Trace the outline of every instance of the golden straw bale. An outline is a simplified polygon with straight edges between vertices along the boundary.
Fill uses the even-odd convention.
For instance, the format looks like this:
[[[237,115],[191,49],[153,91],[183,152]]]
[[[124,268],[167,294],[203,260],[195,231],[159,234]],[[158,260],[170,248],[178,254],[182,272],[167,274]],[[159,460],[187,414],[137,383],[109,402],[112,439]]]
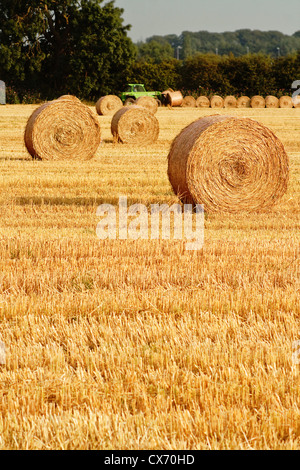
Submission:
[[[265,104],[266,108],[279,108],[279,99],[276,97],[272,95],[268,95],[265,99]]]
[[[179,91],[173,91],[175,92],[168,91],[166,90],[163,94],[165,95],[166,99],[166,103],[168,106],[175,107],[181,106],[181,105],[183,101],[183,96],[181,92]]]
[[[27,150],[33,158],[37,158],[45,160],[88,160],[94,156],[101,141],[101,132],[99,123],[97,118],[88,107],[79,101],[70,99],[58,99],[53,101],[43,104],[32,113],[27,122],[24,135],[24,139]]]
[[[256,95],[251,98],[250,106],[253,108],[265,108],[265,100],[262,96],[258,95]]]
[[[283,96],[279,98],[279,107],[282,108],[293,108],[293,101],[291,97],[287,95],[288,96]]]
[[[111,131],[115,141],[123,143],[128,143],[132,144],[145,145],[151,144],[157,141],[159,133],[159,123],[155,115],[143,107],[132,105],[133,106],[124,107],[115,113],[111,122]]]
[[[196,101],[196,107],[200,107],[209,108],[210,106],[210,101],[208,97],[203,95],[204,96],[199,96]]]
[[[243,108],[250,107],[251,99],[247,96],[242,96],[237,99],[237,108]]]
[[[203,204],[205,212],[224,212],[257,211],[269,209],[287,190],[289,168],[288,157],[281,142],[268,128],[253,120],[246,118],[238,118],[227,116],[215,115],[201,118],[189,125],[181,131],[172,143],[168,157],[168,178],[175,193],[183,203]]]
[[[66,94],[64,95],[63,95],[56,99],[67,99],[79,102],[81,102],[81,100],[75,96],[74,95]]]
[[[101,97],[96,103],[96,110],[99,115],[109,115],[113,114],[118,110],[123,107],[123,104],[121,100],[118,96],[114,95],[108,95]]]
[[[153,114],[154,114],[157,112],[158,108],[158,102],[154,97],[150,96],[141,96],[136,100],[134,104],[138,106],[140,106],[146,109]]]
[[[223,108],[224,106],[224,100],[221,96],[217,95],[212,96],[210,103],[212,109],[213,108]]]
[[[226,96],[224,100],[224,108],[236,108],[237,106],[237,100],[235,96],[229,95],[230,96]]]
[[[293,102],[294,109],[295,108],[300,108],[300,96],[298,95],[292,98]]]
[[[196,107],[196,99],[192,96],[186,96],[183,98],[182,105],[180,106],[185,107]]]

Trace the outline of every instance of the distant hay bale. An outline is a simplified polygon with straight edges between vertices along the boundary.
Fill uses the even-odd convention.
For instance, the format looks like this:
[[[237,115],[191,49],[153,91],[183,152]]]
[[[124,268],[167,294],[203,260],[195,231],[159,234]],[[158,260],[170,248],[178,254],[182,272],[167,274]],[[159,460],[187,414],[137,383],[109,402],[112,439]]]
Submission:
[[[294,108],[300,108],[300,96],[298,95],[293,98],[292,99]]]
[[[97,116],[93,114],[89,107],[85,105],[78,100],[66,99],[59,99],[43,104],[32,113],[27,122],[24,135],[24,139],[27,150],[33,158],[38,158],[44,160],[88,160],[94,156],[101,141],[101,131]]]
[[[213,95],[210,101],[211,108],[223,108],[224,106],[224,101],[222,97],[218,95]]]
[[[141,96],[135,101],[135,105],[140,106],[146,109],[153,114],[154,114],[157,112],[158,108],[158,102],[154,97],[150,96]]]
[[[262,96],[258,95],[256,95],[251,98],[250,105],[253,108],[265,108],[265,100]]]
[[[157,118],[150,112],[146,109],[135,105],[124,107],[115,113],[111,122],[111,131],[114,138],[114,141],[126,144],[126,143],[142,145],[146,145],[151,144],[157,141],[159,133],[159,124]]]
[[[237,99],[237,108],[246,108],[250,107],[251,99],[247,96],[242,96]]]
[[[237,100],[235,96],[229,95],[230,96],[226,96],[224,100],[224,108],[236,108],[237,106]]]
[[[293,108],[293,101],[291,97],[287,95],[288,96],[283,96],[279,98],[279,107],[282,108]]]
[[[201,118],[184,128],[173,141],[168,157],[168,177],[174,191],[183,203],[198,204],[203,204],[205,212],[216,212],[220,211],[236,213],[242,211],[248,212],[265,210],[269,208],[286,192],[288,180],[288,157],[280,140],[268,128],[251,119],[216,115]]]
[[[162,94],[164,94],[166,98],[166,103],[168,106],[175,107],[181,106],[181,105],[183,101],[183,96],[181,92],[179,91],[170,92],[172,91],[166,91]]]
[[[272,95],[268,95],[265,99],[265,104],[266,108],[278,108],[279,106],[279,99],[276,97]]]
[[[121,100],[118,96],[114,95],[108,95],[101,97],[96,103],[96,110],[99,115],[109,115],[113,114],[118,110],[123,107],[123,104]]]
[[[192,96],[185,96],[182,101],[181,107],[196,107],[196,99]]]
[[[203,95],[204,96],[199,96],[196,101],[196,107],[207,108],[211,107],[210,106],[210,101],[208,97]]]
[[[64,95],[63,95],[56,99],[67,99],[79,102],[81,102],[81,100],[75,96],[74,95],[66,94]]]

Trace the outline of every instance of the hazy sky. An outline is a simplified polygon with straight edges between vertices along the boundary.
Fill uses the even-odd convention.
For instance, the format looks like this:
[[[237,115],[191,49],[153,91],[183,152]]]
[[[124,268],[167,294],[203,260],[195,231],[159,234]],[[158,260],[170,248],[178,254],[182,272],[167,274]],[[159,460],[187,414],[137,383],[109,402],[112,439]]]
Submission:
[[[300,0],[115,0],[115,5],[124,8],[124,23],[133,25],[129,34],[134,42],[145,39],[155,34],[164,35],[173,33],[178,35],[183,31],[191,31],[196,32],[203,30],[214,32],[233,31],[244,28],[257,29],[264,31],[275,30],[288,34],[292,34],[300,29]]]

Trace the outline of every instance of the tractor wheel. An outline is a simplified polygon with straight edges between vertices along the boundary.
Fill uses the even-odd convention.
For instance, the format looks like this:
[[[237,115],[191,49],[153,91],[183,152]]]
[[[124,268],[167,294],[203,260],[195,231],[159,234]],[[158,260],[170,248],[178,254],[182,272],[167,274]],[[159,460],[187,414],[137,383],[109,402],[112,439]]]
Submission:
[[[127,98],[124,103],[124,106],[129,106],[134,104],[135,103],[135,99],[133,98]]]
[[[162,102],[159,100],[161,99],[155,98],[159,108],[160,107],[162,106]]]

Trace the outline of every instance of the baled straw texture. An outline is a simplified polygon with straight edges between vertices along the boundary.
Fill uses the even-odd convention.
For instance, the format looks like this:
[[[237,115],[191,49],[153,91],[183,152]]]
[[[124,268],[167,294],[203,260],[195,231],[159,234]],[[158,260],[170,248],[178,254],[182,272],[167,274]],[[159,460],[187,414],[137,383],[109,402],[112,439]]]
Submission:
[[[182,107],[196,107],[196,99],[192,96],[185,96],[183,99],[182,103]]]
[[[283,96],[279,98],[279,107],[282,108],[292,108],[293,106],[293,101],[291,97],[287,95],[288,96]]]
[[[227,116],[214,115],[202,118],[185,127],[172,143],[168,157],[168,178],[175,193],[183,203],[198,204],[203,204],[205,212],[216,212],[220,211],[236,213],[242,211],[259,211],[270,207],[286,192],[288,180],[288,157],[281,142],[270,130],[259,123],[247,118],[238,118]]]
[[[163,93],[166,97],[166,104],[172,107],[174,107],[181,106],[181,105],[183,101],[183,96],[181,92],[179,91],[170,92],[172,91],[167,91]]]
[[[76,100],[64,99],[58,99],[42,105],[34,111],[28,120],[25,130],[24,139],[26,147],[33,158],[38,158],[44,160],[88,160],[94,156],[101,141],[101,135],[100,126],[96,116],[92,112],[89,107]]]
[[[57,99],[66,99],[76,101],[81,103],[81,100],[75,96],[74,95],[66,94],[61,96]]]
[[[265,104],[266,108],[278,108],[279,106],[279,99],[276,97],[272,95],[268,95],[265,99]]]
[[[123,104],[121,100],[118,96],[114,95],[108,95],[101,97],[96,103],[96,110],[99,115],[109,115],[113,114],[118,110],[123,107]]]
[[[237,106],[237,100],[235,96],[228,95],[230,96],[226,96],[224,100],[224,108],[236,108]]]
[[[196,101],[196,107],[209,108],[210,106],[210,101],[208,97],[203,95],[204,96],[199,96]]]
[[[144,108],[134,105],[130,106],[124,107],[115,113],[111,122],[111,131],[115,141],[125,143],[144,145],[152,144],[157,141],[159,133],[159,124],[157,118],[150,112]]]
[[[237,99],[237,108],[245,108],[250,107],[251,99],[247,96],[242,96]]]
[[[140,106],[146,109],[153,114],[154,114],[157,112],[158,108],[158,103],[156,99],[151,96],[141,96],[135,101],[135,105]]]
[[[265,108],[265,100],[262,96],[258,95],[256,95],[251,98],[250,106],[253,108]]]
[[[218,95],[213,95],[210,102],[211,108],[223,108],[224,106],[224,101],[222,97]]]
[[[294,108],[300,108],[300,96],[298,95],[292,98]]]

